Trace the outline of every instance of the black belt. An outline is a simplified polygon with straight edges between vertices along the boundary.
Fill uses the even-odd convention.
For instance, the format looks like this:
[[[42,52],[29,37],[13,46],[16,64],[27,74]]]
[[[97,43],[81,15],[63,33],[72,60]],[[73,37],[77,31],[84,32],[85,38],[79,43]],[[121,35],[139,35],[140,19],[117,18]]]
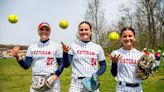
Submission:
[[[87,77],[79,77],[76,79],[82,79]]]
[[[35,76],[47,76],[45,75],[32,75]]]
[[[138,87],[139,85],[139,83],[126,83],[126,86],[129,87]],[[119,85],[122,85],[122,82],[119,82]]]
[[[35,74],[32,76],[50,76],[54,74],[54,73],[49,74],[51,75],[47,75],[39,74]]]

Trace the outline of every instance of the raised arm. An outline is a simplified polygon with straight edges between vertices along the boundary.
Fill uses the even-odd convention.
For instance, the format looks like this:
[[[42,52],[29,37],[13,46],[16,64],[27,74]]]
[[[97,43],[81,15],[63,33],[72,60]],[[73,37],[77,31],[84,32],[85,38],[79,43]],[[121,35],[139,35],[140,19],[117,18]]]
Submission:
[[[32,57],[28,57],[26,56],[24,61],[23,59],[18,52],[19,52],[20,47],[17,46],[15,47],[10,51],[10,55],[15,57],[18,62],[24,69],[28,69],[30,67],[33,60]]]
[[[62,42],[61,42],[63,50],[63,58],[64,66],[65,68],[69,67],[73,59],[73,55],[68,54],[68,51],[72,48],[66,45]]]

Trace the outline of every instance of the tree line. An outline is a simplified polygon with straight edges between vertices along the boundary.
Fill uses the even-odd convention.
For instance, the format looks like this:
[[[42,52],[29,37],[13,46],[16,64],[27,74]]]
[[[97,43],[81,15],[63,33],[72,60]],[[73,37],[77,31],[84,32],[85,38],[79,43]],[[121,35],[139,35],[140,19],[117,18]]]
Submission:
[[[123,28],[129,26],[127,27],[132,27],[136,32],[136,36],[137,40],[136,43],[136,47],[139,49],[147,48],[154,49],[164,49],[164,1],[162,0],[130,0],[134,2],[128,3],[130,4],[125,3],[119,6],[120,15],[118,21],[114,23],[111,24],[113,25],[108,25],[106,20],[104,16],[105,11],[106,11],[102,5],[103,1],[101,0],[88,0],[87,5],[86,11],[84,15],[85,20],[89,21],[92,24],[94,32],[93,38],[95,38],[92,40],[99,44],[106,50],[108,50],[108,48],[112,48],[110,50],[118,48],[122,45],[118,43],[120,42],[110,42],[108,39],[108,34],[112,31],[116,31],[119,33],[121,30]]]
[[[17,45],[10,45],[0,44],[0,48],[12,49],[14,47],[19,45]],[[20,46],[19,44],[20,49],[23,50],[27,50],[28,46],[24,45],[22,45]]]

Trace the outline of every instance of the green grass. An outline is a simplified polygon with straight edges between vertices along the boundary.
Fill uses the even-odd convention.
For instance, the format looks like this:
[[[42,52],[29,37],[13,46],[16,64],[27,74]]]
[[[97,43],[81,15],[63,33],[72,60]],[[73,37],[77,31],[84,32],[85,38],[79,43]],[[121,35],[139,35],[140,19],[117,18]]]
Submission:
[[[27,70],[25,70],[19,65],[15,59],[14,59],[8,58],[10,59],[0,59],[0,92],[29,92],[30,88],[31,78],[31,68]],[[150,76],[149,79],[143,81],[143,88],[144,92],[163,92],[164,82],[164,65],[161,64],[161,65],[158,72],[155,73],[155,76]],[[107,60],[107,69],[105,73],[100,77],[101,86],[100,88],[101,92],[115,92],[115,87],[116,83],[110,72],[109,65],[109,60]],[[61,92],[68,92],[70,84],[71,76],[71,67],[70,67],[66,69],[65,68],[60,78],[61,88]]]

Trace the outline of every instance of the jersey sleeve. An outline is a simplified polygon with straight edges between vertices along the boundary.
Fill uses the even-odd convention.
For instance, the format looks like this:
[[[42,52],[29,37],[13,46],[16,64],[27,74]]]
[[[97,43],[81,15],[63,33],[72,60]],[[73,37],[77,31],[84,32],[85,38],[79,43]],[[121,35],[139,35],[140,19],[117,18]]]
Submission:
[[[26,55],[28,57],[32,57],[32,49],[31,48],[33,47],[29,46],[27,50]]]
[[[61,45],[58,44],[56,48],[55,53],[56,58],[63,58],[63,51]]]
[[[103,48],[100,46],[99,45],[99,50],[98,57],[98,61],[102,61],[105,60],[105,57]]]
[[[71,48],[68,53],[68,54],[73,55],[74,55],[74,49],[73,51],[74,47],[73,45],[70,46]]]
[[[117,63],[113,63],[111,59],[110,60],[110,65],[111,69],[111,73],[115,78],[117,75]],[[110,55],[112,56],[120,54],[116,51],[118,50],[113,50],[115,51],[112,51]]]

